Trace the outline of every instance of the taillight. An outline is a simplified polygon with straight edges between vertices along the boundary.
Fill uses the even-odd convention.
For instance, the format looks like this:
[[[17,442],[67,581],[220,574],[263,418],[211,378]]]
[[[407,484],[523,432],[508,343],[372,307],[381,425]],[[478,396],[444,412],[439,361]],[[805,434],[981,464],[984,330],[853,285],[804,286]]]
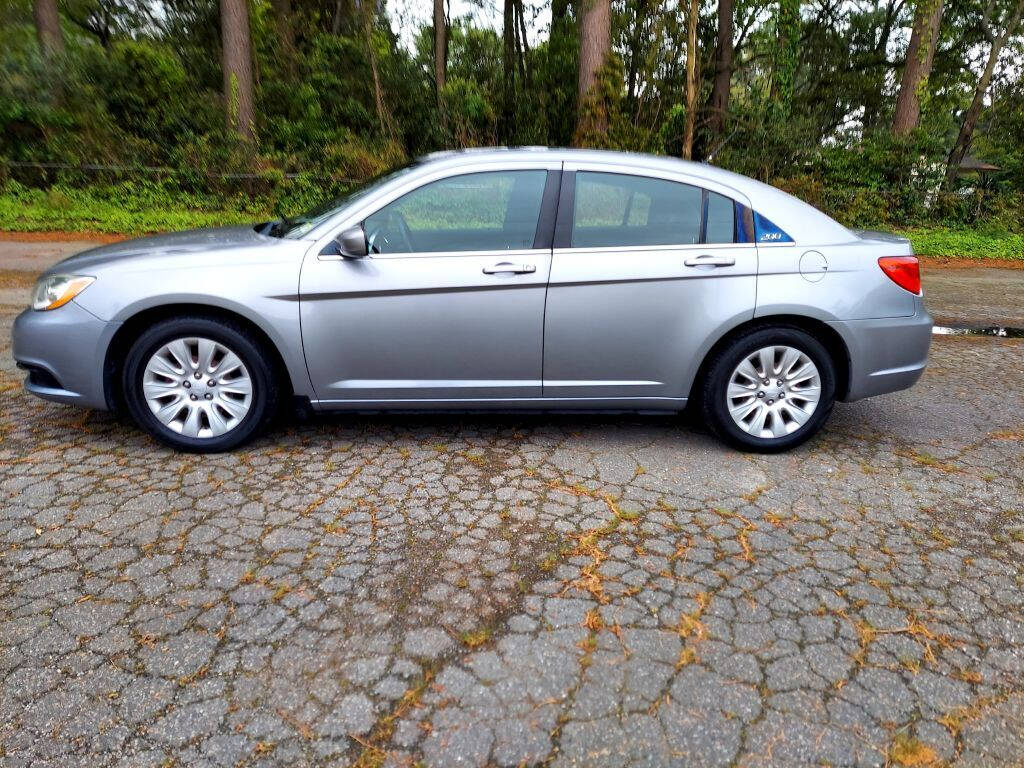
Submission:
[[[922,295],[919,261],[915,256],[892,256],[879,258],[878,263],[880,267],[890,279],[902,288],[916,295]]]

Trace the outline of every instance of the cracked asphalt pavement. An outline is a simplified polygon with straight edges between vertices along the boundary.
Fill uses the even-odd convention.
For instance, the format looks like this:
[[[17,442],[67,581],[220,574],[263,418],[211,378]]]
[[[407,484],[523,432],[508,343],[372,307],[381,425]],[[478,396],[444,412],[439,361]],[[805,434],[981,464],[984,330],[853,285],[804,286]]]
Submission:
[[[837,408],[821,436],[789,455],[759,456],[736,453],[682,420],[628,416],[363,416],[286,424],[239,452],[211,457],[173,454],[115,416],[44,403],[26,396],[10,356],[9,328],[32,278],[0,264],[0,764],[5,766],[326,765],[790,766],[805,765],[1021,765],[1024,756],[1024,340],[937,336],[929,369],[917,388]]]

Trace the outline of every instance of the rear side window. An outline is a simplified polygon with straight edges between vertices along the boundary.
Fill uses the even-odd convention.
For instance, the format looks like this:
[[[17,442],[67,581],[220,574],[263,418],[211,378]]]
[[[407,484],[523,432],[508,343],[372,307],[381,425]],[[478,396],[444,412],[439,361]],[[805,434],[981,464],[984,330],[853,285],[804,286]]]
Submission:
[[[753,214],[755,235],[755,239],[757,243],[793,243],[792,238],[784,231],[767,218],[755,211]]]
[[[732,243],[736,241],[735,216],[735,206],[732,200],[716,193],[708,192],[705,243]]]
[[[464,252],[529,249],[533,247],[547,174],[545,170],[516,170],[465,174],[434,181],[414,190],[367,217],[364,226],[371,250],[376,253]]]
[[[570,247],[599,247],[692,244],[700,242],[703,201],[703,191],[697,187],[659,179],[621,174],[578,171],[575,175],[574,215]]]

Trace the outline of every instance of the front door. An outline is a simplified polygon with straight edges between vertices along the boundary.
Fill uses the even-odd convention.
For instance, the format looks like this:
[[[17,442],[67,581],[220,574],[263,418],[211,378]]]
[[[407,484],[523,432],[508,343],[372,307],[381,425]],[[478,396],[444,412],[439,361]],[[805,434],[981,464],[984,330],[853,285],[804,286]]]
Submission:
[[[757,267],[757,249],[745,232],[742,203],[699,184],[643,174],[639,169],[565,164],[546,310],[544,361],[544,397],[621,401],[624,407],[675,408],[688,394],[688,387],[713,335],[723,327],[754,316]]]
[[[550,234],[538,225],[544,205],[554,208],[559,173],[530,167],[454,175],[428,182],[379,208],[362,222],[371,251],[368,257],[356,260],[309,254],[302,270],[300,285],[303,343],[309,372],[320,404],[325,407],[416,405],[418,401],[451,401],[453,406],[478,400],[533,398],[541,396],[544,300],[551,259]],[[552,217],[543,217],[550,230]]]

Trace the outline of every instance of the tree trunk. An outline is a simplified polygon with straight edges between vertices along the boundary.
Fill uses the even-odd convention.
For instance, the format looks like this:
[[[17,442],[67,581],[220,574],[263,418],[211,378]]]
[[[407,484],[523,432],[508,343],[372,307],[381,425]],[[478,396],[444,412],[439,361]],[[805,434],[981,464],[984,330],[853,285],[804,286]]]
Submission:
[[[292,13],[291,0],[271,0],[273,15],[274,26],[278,41],[279,49],[283,62],[285,70],[290,80],[294,81],[297,77],[297,72],[294,28],[292,22]]]
[[[514,0],[504,0],[503,7],[503,51],[502,55],[503,87],[502,95],[500,135],[502,143],[507,144],[511,143],[515,128],[516,61],[516,43],[517,35]]]
[[[38,38],[44,56],[48,58],[64,52],[64,45],[59,16],[56,0],[34,0],[34,15]]]
[[[529,90],[531,82],[530,71],[528,65],[528,60],[529,52],[527,31],[526,27],[523,0],[514,0],[515,10],[518,23],[517,54],[519,58],[520,70],[522,81]]]
[[[692,159],[695,128],[698,82],[698,71],[697,28],[699,9],[699,0],[690,0],[688,13],[686,55],[685,124],[682,151],[682,158],[688,160]]]
[[[893,134],[899,136],[907,135],[918,126],[920,115],[920,97],[927,86],[938,41],[941,20],[943,12],[943,0],[919,0],[915,13],[912,32],[907,52],[906,61],[896,104],[892,127]]]
[[[444,87],[446,79],[446,70],[448,51],[448,32],[445,11],[445,0],[433,0],[434,49],[434,69],[436,89],[438,96]]]
[[[603,135],[607,134],[608,116],[602,108],[594,109],[594,92],[598,72],[606,61],[611,49],[611,15],[610,0],[581,0],[580,13],[580,48],[578,90],[578,119],[577,132],[578,136],[591,132]]]
[[[717,42],[715,60],[715,72],[711,100],[711,113],[709,117],[709,129],[716,136],[724,136],[728,116],[734,46],[734,31],[733,22],[734,11],[733,0],[719,0]]]
[[[393,138],[393,132],[390,119],[385,106],[376,52],[373,43],[373,24],[375,11],[374,0],[361,0],[360,11],[362,22],[362,30],[371,71],[376,113],[381,130]]]
[[[254,111],[252,58],[247,0],[220,0],[222,41],[222,64],[228,128],[237,131],[244,139],[251,139],[253,135]]]
[[[959,133],[948,158],[945,183],[947,188],[951,188],[955,180],[960,164],[969,150],[975,128],[984,105],[984,98],[988,90],[999,56],[1008,39],[1014,35],[1024,12],[1024,1],[1018,3],[1002,34],[991,38],[991,47],[985,68],[976,86],[972,102],[964,116]]]

